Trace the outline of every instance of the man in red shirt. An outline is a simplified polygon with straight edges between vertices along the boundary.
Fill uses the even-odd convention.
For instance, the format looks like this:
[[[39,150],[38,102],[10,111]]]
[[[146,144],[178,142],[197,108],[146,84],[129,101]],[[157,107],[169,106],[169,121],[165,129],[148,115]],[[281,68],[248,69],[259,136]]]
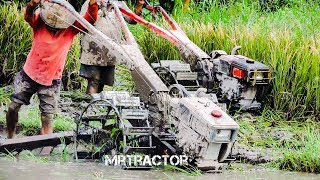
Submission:
[[[61,79],[67,55],[74,38],[80,30],[84,29],[79,22],[74,22],[70,27],[62,28],[52,27],[44,17],[49,18],[48,14],[40,14],[42,10],[36,11],[40,0],[31,0],[27,5],[25,12],[25,20],[31,25],[33,32],[33,43],[25,64],[23,68],[16,76],[14,82],[14,91],[11,97],[11,101],[6,117],[7,124],[8,138],[13,138],[15,134],[15,130],[18,119],[18,113],[22,104],[28,105],[31,97],[33,94],[37,93],[40,101],[41,121],[42,123],[41,134],[48,134],[53,132],[53,116],[56,112],[57,105],[60,92]],[[97,20],[98,12],[98,6],[95,0],[90,0],[87,12],[83,17],[92,24]],[[55,11],[52,15],[57,15]],[[56,17],[51,16],[51,20]],[[54,22],[57,22],[57,18]]]

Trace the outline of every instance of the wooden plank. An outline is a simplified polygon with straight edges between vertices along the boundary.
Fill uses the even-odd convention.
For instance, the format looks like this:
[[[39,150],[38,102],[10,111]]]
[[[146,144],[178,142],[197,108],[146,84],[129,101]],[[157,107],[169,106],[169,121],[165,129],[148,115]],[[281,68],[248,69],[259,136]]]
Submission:
[[[74,135],[74,131],[68,131],[70,132],[55,133],[44,135],[28,136],[20,138],[10,139],[1,139],[0,142],[0,152],[6,153],[8,152],[26,150],[31,150],[42,147],[47,146],[55,146],[60,144],[63,142],[66,144],[70,144]]]

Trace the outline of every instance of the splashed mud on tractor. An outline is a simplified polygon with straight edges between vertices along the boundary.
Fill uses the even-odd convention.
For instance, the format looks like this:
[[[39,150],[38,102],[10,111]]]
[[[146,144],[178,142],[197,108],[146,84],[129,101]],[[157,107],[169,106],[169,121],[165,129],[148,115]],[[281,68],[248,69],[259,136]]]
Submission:
[[[251,109],[259,107],[256,100],[257,85],[260,81],[267,85],[270,81],[270,71],[268,67],[242,56],[234,55],[228,55],[221,51],[213,52],[214,56],[210,56],[189,40],[181,29],[168,15],[161,7],[154,7],[147,4],[147,8],[154,13],[160,12],[174,30],[166,30],[146,21],[132,12],[123,1],[117,2],[107,2],[103,11],[107,14],[111,13],[116,20],[115,29],[122,29],[124,41],[118,42],[112,39],[86,21],[65,0],[50,0],[50,3],[58,4],[67,11],[88,30],[88,35],[99,44],[100,49],[104,49],[104,55],[109,57],[118,64],[123,64],[130,69],[138,93],[133,96],[126,92],[103,92],[95,95],[92,101],[78,119],[75,132],[30,137],[0,141],[0,148],[1,152],[10,151],[19,151],[23,149],[33,149],[39,147],[59,144],[62,137],[66,138],[68,143],[79,143],[80,141],[100,147],[98,152],[75,152],[76,158],[84,157],[99,158],[114,151],[125,154],[140,153],[155,155],[168,154],[166,155],[182,154],[187,155],[189,163],[203,170],[209,170],[220,171],[224,163],[231,161],[229,155],[236,138],[239,126],[225,111],[223,103],[230,102],[245,109]],[[139,23],[144,25],[168,40],[178,47],[184,58],[191,65],[178,61],[162,61],[151,66],[147,63],[126,23],[123,15],[133,19]],[[102,111],[95,112],[89,110],[93,105]],[[140,168],[123,164],[124,168]],[[247,93],[242,89],[253,89],[251,93]],[[98,122],[100,126],[93,126],[92,122]],[[249,100],[245,94],[251,94]]]

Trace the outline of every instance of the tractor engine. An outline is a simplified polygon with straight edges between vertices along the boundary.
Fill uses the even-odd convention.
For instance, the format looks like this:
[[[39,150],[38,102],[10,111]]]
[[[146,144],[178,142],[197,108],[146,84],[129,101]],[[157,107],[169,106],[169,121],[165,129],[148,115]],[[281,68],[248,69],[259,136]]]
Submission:
[[[220,170],[223,164],[221,164],[226,162],[236,138],[239,125],[216,104],[208,98],[200,97],[190,97],[186,98],[171,98],[171,114],[175,120],[172,122],[177,131],[176,136],[177,146],[181,148],[188,157],[193,160],[197,167],[203,170]]]
[[[217,94],[219,102],[226,102],[230,104],[231,108],[235,108],[245,110],[258,110],[262,107],[260,102],[262,98],[266,93],[270,86],[271,76],[271,69],[266,65],[241,55],[235,55],[235,49],[231,55],[227,55],[227,53],[219,50],[220,51],[213,51],[211,55],[212,59],[211,60],[214,67],[212,73],[215,78],[214,83],[214,88]]]

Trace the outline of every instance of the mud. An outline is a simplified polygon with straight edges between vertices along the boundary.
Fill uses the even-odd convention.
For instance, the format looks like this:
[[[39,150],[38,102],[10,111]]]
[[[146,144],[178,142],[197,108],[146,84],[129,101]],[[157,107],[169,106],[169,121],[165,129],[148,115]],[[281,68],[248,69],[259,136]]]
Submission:
[[[244,163],[259,164],[277,160],[282,157],[274,156],[272,149],[261,149],[249,147],[245,145],[236,142],[233,148],[232,152],[232,156],[237,160]],[[66,117],[70,117],[75,120],[79,118],[80,115],[85,108],[90,102],[90,96],[82,95],[66,94],[62,93],[58,105],[58,113]],[[38,101],[35,95],[31,100],[30,106],[38,106]],[[284,136],[282,132],[275,132],[275,136],[282,139],[284,138],[288,138],[288,136]],[[0,113],[4,113],[6,107],[2,107],[0,110]],[[17,130],[18,133],[23,129],[18,125]],[[5,129],[3,123],[0,127],[0,131]],[[88,110],[90,111],[101,111],[94,108]],[[21,111],[24,111],[27,107],[23,105]],[[2,134],[2,139],[6,135]]]
[[[255,148],[253,149],[247,146],[242,144],[236,143],[233,148],[232,152],[232,156],[241,162],[246,163],[254,164],[258,164],[265,163],[278,160],[280,158],[282,158],[278,156],[276,157],[275,158],[273,150],[266,148],[268,149],[263,149]]]
[[[263,163],[274,161],[280,158],[279,156],[275,157],[273,151],[269,149],[260,149],[248,147],[242,144],[236,143],[231,154],[239,161],[236,162],[249,163],[247,164],[236,164],[232,163],[230,167],[225,170],[220,174],[204,174],[199,177],[193,177],[187,176],[183,173],[176,173],[169,171],[160,170],[140,171],[125,171],[118,167],[107,167],[102,163],[97,163],[87,162],[83,163],[75,162],[64,163],[58,161],[46,163],[40,163],[33,161],[29,161],[19,160],[15,162],[8,161],[0,158],[0,179],[9,179],[7,178],[21,179],[27,177],[30,179],[88,179],[96,178],[101,179],[151,179],[180,179],[247,179],[282,179],[286,178],[293,179],[320,179],[320,176],[314,174],[278,171],[271,170],[263,166]],[[59,110],[62,115],[74,118],[78,118],[83,109],[90,103],[90,97],[86,96],[70,95],[62,95],[59,102]],[[284,134],[283,132],[275,132],[275,138],[284,139],[291,138],[291,135]],[[38,100],[34,97],[31,102],[31,106],[38,106]],[[4,113],[5,107],[1,107],[0,113]],[[22,111],[26,110],[26,107],[22,107]],[[0,129],[4,129],[3,124]],[[0,133],[4,137],[5,133]],[[73,162],[72,158],[69,159]]]
[[[88,105],[88,102],[79,99],[78,101],[71,100],[73,99],[69,97],[61,97],[58,104],[58,111],[61,115],[65,116],[70,117],[73,119],[78,118],[84,108],[84,107]]]
[[[128,170],[123,170],[117,167],[106,166],[101,163],[87,162],[83,163],[79,162],[76,163],[72,162],[67,163],[53,162],[47,163],[24,161],[18,161],[16,162],[4,160],[0,160],[0,179],[25,179],[23,180],[32,179],[74,179],[187,179],[185,180],[194,179],[198,179],[202,180],[211,179],[280,179],[320,179],[319,175],[303,173],[290,172],[266,170],[264,168],[256,167],[240,164],[234,165],[238,168],[235,170],[228,170],[221,173],[205,173],[200,176],[192,177],[180,172],[175,172],[158,169],[146,171]]]

